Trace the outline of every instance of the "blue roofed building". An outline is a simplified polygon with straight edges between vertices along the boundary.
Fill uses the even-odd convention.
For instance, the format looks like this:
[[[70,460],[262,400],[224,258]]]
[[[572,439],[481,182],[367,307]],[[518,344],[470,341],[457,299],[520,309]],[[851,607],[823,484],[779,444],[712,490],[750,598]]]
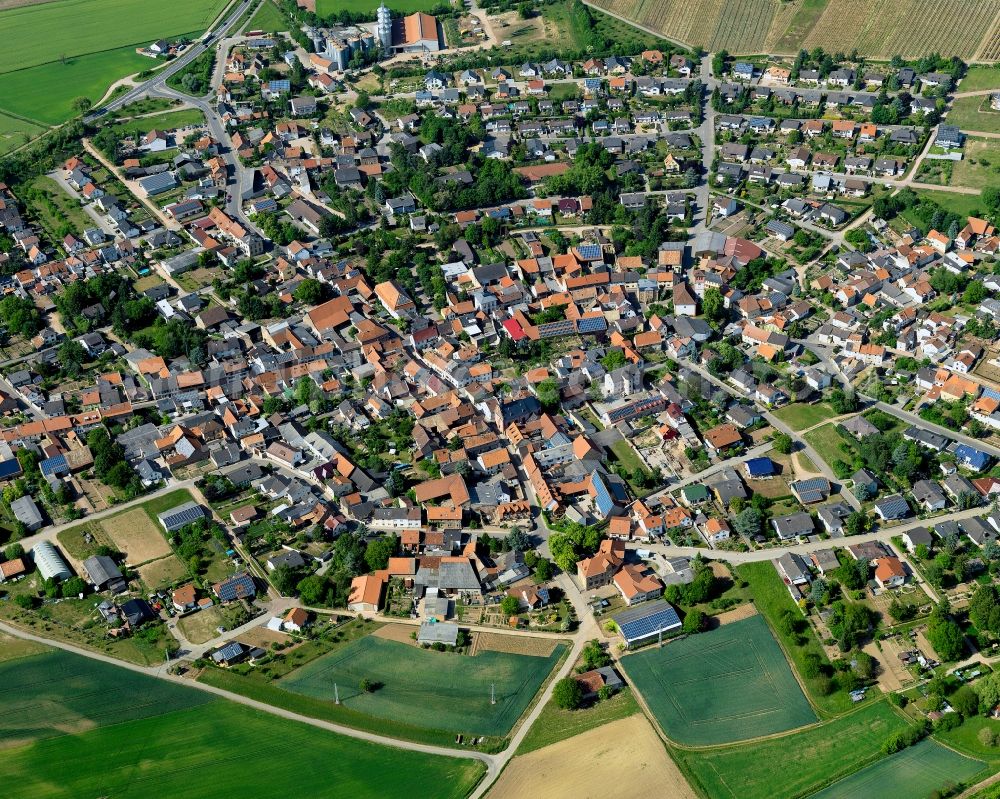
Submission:
[[[628,502],[628,497],[624,487],[620,480],[608,475],[603,475],[596,471],[591,473],[589,492],[592,497],[599,516],[606,519],[616,507],[622,506]]]
[[[987,453],[965,444],[959,444],[955,449],[954,453],[959,464],[976,472],[983,471],[990,463],[990,457]]]
[[[38,465],[42,475],[47,478],[51,476],[58,477],[69,474],[70,470],[64,454],[60,454],[41,461]]]
[[[775,475],[775,465],[769,457],[759,457],[750,459],[744,464],[747,475],[751,479],[764,479],[769,478]]]
[[[613,617],[626,644],[630,648],[635,645],[663,635],[670,635],[680,630],[682,623],[675,609],[667,601],[657,600],[625,611]]]

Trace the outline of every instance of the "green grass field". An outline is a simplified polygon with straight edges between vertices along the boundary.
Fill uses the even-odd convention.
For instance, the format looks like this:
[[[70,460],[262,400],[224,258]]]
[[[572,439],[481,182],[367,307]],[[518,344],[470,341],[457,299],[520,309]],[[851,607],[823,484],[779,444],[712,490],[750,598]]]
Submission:
[[[946,123],[957,125],[964,131],[974,131],[992,133],[1000,133],[1000,112],[990,110],[990,100],[988,95],[963,97],[955,99],[946,117]]]
[[[985,65],[974,65],[969,67],[958,88],[958,92],[963,92],[992,89],[1000,89],[1000,68],[996,65],[989,66]]]
[[[838,432],[836,424],[831,423],[820,426],[805,433],[803,437],[824,460],[829,464],[838,459],[849,461],[848,457],[841,449],[841,444],[845,443],[845,438]]]
[[[983,205],[978,195],[961,194],[952,192],[922,189],[915,189],[918,195],[929,199],[946,209],[962,216],[981,216],[983,212]]]
[[[148,3],[141,0],[56,0],[46,3],[21,6],[0,11],[0,28],[5,46],[0,49],[0,109],[48,125],[58,124],[74,116],[73,100],[84,96],[96,103],[105,93],[110,84],[123,76],[153,67],[158,63],[135,53],[135,48],[159,38],[195,37],[204,31],[225,5],[225,0],[180,0],[167,4]],[[37,134],[31,125],[23,124],[13,130]],[[0,122],[0,136],[6,126]]]
[[[0,679],[5,688],[0,703],[4,712],[0,735],[6,781],[16,781],[18,799],[68,799],[87,797],[200,799],[230,791],[234,785],[253,786],[254,797],[286,798],[292,785],[294,795],[308,796],[345,795],[354,797],[465,796],[481,777],[484,768],[474,761],[429,756],[355,740],[263,713],[196,691],[66,653],[54,652],[0,664]]]
[[[60,123],[76,114],[72,106],[75,98],[83,96],[96,103],[114,80],[150,67],[153,63],[149,59],[135,54],[132,48],[120,48],[98,53],[71,58],[65,64],[58,62],[0,74],[0,108],[51,125]]]
[[[995,139],[967,137],[963,160],[954,163],[950,185],[978,189],[982,189],[988,186],[1000,184],[1000,141]]]
[[[344,9],[357,13],[366,12],[374,13],[380,4],[381,0],[318,0],[316,4],[317,14],[322,17]],[[428,12],[441,4],[441,0],[392,0],[386,4],[395,14],[408,14],[419,11]]]
[[[882,701],[818,726],[797,733],[757,742],[706,750],[673,750],[673,754],[684,764],[686,773],[700,783],[704,793],[714,799],[772,799],[776,797],[806,796],[834,780],[851,774],[880,756],[880,746],[889,735],[906,727],[906,721]]]
[[[32,138],[44,132],[45,128],[8,115],[0,112],[0,155],[17,148],[26,143],[25,135]]]
[[[291,673],[279,683],[281,688],[317,699],[332,701],[337,683],[341,703],[349,709],[373,716],[451,732],[495,736],[505,735],[519,718],[559,659],[564,649],[561,644],[549,658],[485,651],[474,656],[430,651],[393,641],[369,636],[314,661]],[[361,693],[359,685],[364,677],[383,685],[373,693]],[[496,705],[490,703],[491,683],[495,683]]]
[[[970,779],[985,767],[983,762],[965,757],[931,740],[925,740],[905,750],[875,763],[841,780],[813,795],[812,799],[853,799],[857,797],[878,795],[882,799],[908,799],[927,796],[933,791],[948,785],[958,785]]]
[[[246,30],[262,30],[266,32],[276,32],[288,30],[289,24],[276,5],[270,0],[265,0],[256,11],[247,26]]]
[[[774,414],[794,430],[798,431],[806,429],[837,416],[837,414],[827,402],[819,402],[814,404],[803,404],[795,403],[776,410]]]
[[[169,38],[197,31],[204,31],[225,5],[224,0],[174,0],[170,3],[150,3],[139,0],[57,0],[47,3],[21,6],[0,12],[0,26],[3,30],[6,45],[0,53],[0,74],[126,46],[135,47],[160,38]],[[143,62],[149,66],[155,63],[144,57]]]
[[[649,648],[624,657],[620,663],[668,737],[682,745],[717,745],[781,732],[815,722],[816,718],[763,618],[755,616],[707,633],[676,641],[662,648]]]

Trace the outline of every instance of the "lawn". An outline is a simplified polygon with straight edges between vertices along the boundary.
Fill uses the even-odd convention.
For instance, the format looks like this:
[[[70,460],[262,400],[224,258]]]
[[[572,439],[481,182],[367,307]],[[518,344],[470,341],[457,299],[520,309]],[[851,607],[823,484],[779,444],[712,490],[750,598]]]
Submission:
[[[800,431],[812,427],[837,416],[837,414],[827,402],[819,402],[814,404],[803,404],[797,403],[789,405],[774,411],[774,415],[784,422],[795,431]]]
[[[967,137],[963,160],[953,163],[952,177],[949,185],[980,189],[987,186],[1000,184],[1000,141],[993,139]]]
[[[841,780],[813,795],[812,799],[852,799],[856,797],[877,795],[882,799],[908,799],[927,796],[932,792],[946,786],[953,786],[967,782],[986,766],[983,762],[965,757],[931,740],[925,740],[905,750],[875,763]]]
[[[26,143],[26,137],[29,139],[39,135],[46,129],[42,126],[34,124],[0,113],[0,155],[17,148]]]
[[[975,131],[991,133],[1000,133],[1000,112],[990,110],[990,99],[988,95],[981,96],[962,97],[955,100],[947,114],[946,119],[947,123],[958,126],[964,131]]]
[[[812,723],[817,719],[762,617],[754,616],[709,632],[673,642],[662,648],[651,647],[622,658],[621,665],[668,737],[682,745],[718,745],[785,731]]]
[[[629,442],[624,439],[619,439],[612,444],[611,449],[617,461],[627,470],[630,475],[638,471],[645,471],[644,465]]]
[[[458,733],[493,736],[502,736],[510,731],[564,652],[565,646],[560,644],[548,658],[488,651],[473,656],[426,650],[408,644],[367,636],[301,667],[280,681],[280,688],[319,700],[332,701],[336,682],[341,703],[349,709],[367,715]],[[358,687],[363,678],[381,685],[375,692],[365,693]],[[495,686],[496,704],[491,704],[491,685]]]
[[[1000,67],[980,65],[974,65],[969,67],[958,88],[958,92],[965,92],[992,89],[1000,89]]]
[[[793,734],[756,742],[708,750],[674,750],[674,755],[685,765],[688,776],[701,784],[703,792],[714,799],[772,799],[776,797],[806,796],[834,780],[850,774],[881,756],[881,746],[889,735],[906,727],[906,721],[882,701],[818,726]]]
[[[847,443],[838,430],[836,424],[830,423],[816,428],[804,434],[804,438],[825,461],[828,465],[838,460],[850,461],[841,449],[841,445]]]
[[[630,688],[625,688],[615,696],[584,709],[570,711],[560,709],[550,700],[522,741],[516,754],[521,755],[573,737],[586,731],[620,719],[626,718],[641,711]]]
[[[54,653],[0,664],[5,692],[0,704],[7,711],[0,722],[0,740],[4,745],[4,773],[7,781],[16,780],[18,798],[114,796],[118,799],[170,796],[174,799],[194,799],[231,792],[234,785],[253,786],[253,796],[283,799],[294,784],[294,795],[323,796],[336,784],[337,793],[354,797],[419,796],[465,797],[482,776],[483,766],[473,761],[430,756],[358,741],[263,713],[193,690],[65,653]],[[97,751],[110,756],[95,757]]]
[[[259,7],[251,19],[247,26],[247,30],[261,30],[267,32],[277,32],[289,30],[289,25],[283,14],[279,10],[277,6],[270,0],[265,0]]]
[[[798,609],[773,565],[769,562],[742,564],[734,570],[734,576],[747,582],[753,596],[755,607],[766,620],[785,653],[790,659],[815,706],[824,714],[842,713],[851,707],[851,700],[846,692],[824,693],[824,678],[803,678],[803,667],[806,655],[816,653],[824,663],[828,659],[812,628],[806,628],[801,634],[789,635],[783,634],[777,620],[786,609],[799,614]]]

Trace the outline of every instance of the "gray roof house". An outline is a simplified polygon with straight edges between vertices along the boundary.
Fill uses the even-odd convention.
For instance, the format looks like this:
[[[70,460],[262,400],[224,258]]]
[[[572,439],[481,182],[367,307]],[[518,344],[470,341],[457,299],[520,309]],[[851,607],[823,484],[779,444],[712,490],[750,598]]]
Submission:
[[[124,592],[128,586],[115,562],[111,557],[104,555],[95,555],[83,561],[83,568],[90,581],[97,591],[108,589],[116,593]]]
[[[802,512],[798,512],[784,516],[772,519],[772,525],[780,540],[788,540],[801,535],[808,535],[814,533],[814,526],[812,518],[808,513]]]
[[[894,494],[877,501],[874,506],[876,512],[880,517],[884,521],[896,520],[904,518],[910,515],[910,509],[908,504],[904,498],[898,494]]]
[[[173,532],[206,516],[204,509],[196,502],[190,501],[162,513],[157,517],[166,532]]]
[[[23,496],[10,503],[10,508],[18,522],[24,524],[29,530],[33,531],[39,529],[43,523],[43,517],[32,497],[28,496]]]

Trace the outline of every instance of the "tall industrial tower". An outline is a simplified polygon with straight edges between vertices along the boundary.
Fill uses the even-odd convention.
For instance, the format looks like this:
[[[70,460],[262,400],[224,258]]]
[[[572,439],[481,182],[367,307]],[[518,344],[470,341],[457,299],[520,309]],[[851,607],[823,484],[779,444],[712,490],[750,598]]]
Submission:
[[[377,33],[378,39],[383,50],[387,53],[391,51],[392,43],[392,21],[390,12],[383,1],[380,5],[377,11]]]

